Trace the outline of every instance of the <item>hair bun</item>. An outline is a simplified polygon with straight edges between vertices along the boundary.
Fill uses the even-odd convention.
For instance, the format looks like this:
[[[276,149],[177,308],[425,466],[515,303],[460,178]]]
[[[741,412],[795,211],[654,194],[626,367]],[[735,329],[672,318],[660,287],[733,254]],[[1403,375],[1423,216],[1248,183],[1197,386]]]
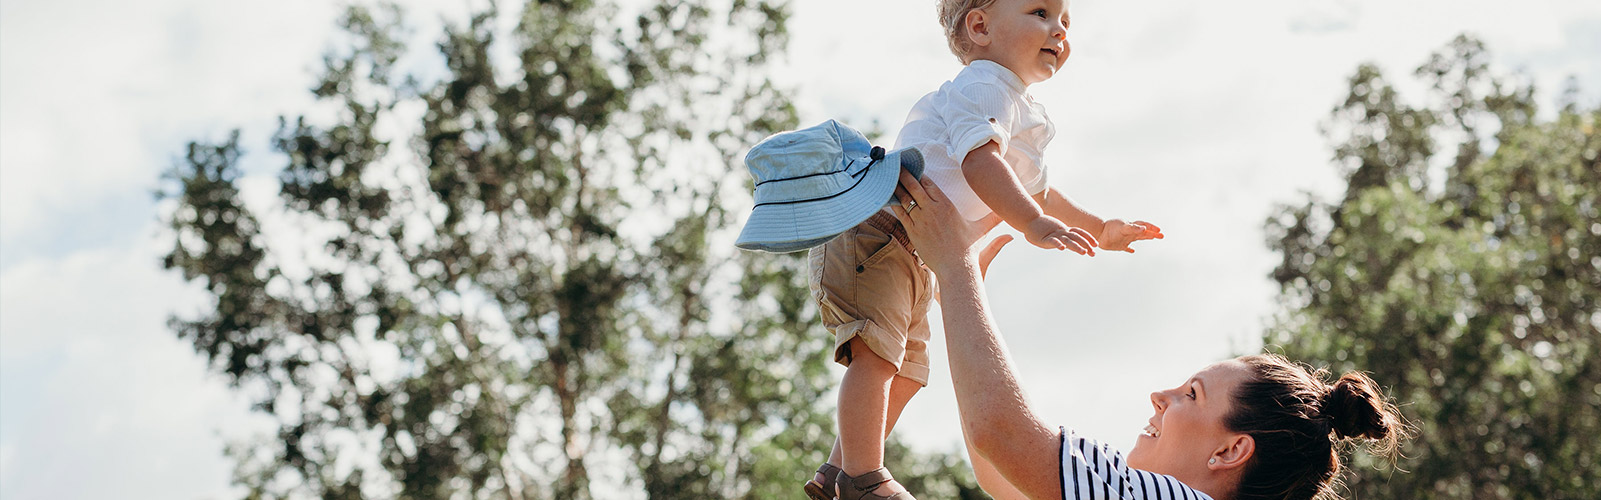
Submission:
[[[1343,375],[1324,396],[1320,412],[1331,421],[1333,430],[1338,437],[1345,438],[1365,437],[1376,440],[1383,440],[1395,431],[1399,424],[1394,407],[1384,401],[1376,384],[1371,378],[1361,372],[1351,372]]]

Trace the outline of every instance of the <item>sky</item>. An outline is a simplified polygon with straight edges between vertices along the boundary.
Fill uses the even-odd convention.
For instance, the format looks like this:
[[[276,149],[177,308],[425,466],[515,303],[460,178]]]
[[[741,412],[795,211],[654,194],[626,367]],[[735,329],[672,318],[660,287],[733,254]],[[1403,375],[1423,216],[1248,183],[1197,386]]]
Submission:
[[[1041,416],[1127,450],[1151,413],[1147,393],[1176,385],[1208,363],[1260,349],[1259,334],[1275,309],[1274,258],[1261,229],[1276,204],[1340,193],[1329,146],[1317,131],[1359,63],[1372,62],[1414,102],[1424,97],[1410,71],[1461,32],[1484,39],[1496,69],[1524,74],[1549,104],[1569,76],[1577,77],[1585,102],[1601,100],[1601,1],[1277,1],[1077,0],[1072,7],[1071,57],[1058,75],[1029,89],[1057,123],[1057,137],[1045,154],[1052,184],[1095,214],[1156,222],[1168,238],[1136,245],[1137,253],[1088,258],[1012,244],[995,262],[988,283],[993,310],[1029,397]],[[202,290],[159,268],[164,242],[154,192],[189,140],[220,138],[241,127],[249,183],[268,193],[278,160],[265,153],[278,116],[308,110],[315,65],[335,34],[336,3],[323,0],[0,0],[0,499],[217,499],[233,497],[224,443],[271,427],[165,327],[168,316],[204,306]],[[791,48],[775,72],[800,109],[803,127],[833,117],[865,129],[877,124],[890,144],[911,104],[961,69],[948,52],[928,0],[805,0],[792,2]],[[932,384],[911,402],[898,435],[920,450],[954,451],[960,441],[940,330],[935,329]],[[428,25],[466,11],[463,2],[411,0],[421,43],[431,41]]]

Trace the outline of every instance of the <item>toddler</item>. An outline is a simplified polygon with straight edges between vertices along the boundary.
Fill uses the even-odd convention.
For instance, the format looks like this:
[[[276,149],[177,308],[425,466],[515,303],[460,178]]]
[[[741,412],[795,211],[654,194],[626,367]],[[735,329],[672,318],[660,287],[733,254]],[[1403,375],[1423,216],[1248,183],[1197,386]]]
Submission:
[[[957,75],[914,105],[897,140],[896,148],[916,148],[924,158],[924,171],[968,220],[978,220],[994,212],[1036,246],[1094,256],[1095,249],[1131,251],[1130,242],[1162,238],[1161,230],[1150,223],[1098,218],[1048,186],[1042,151],[1055,132],[1044,110],[1028,95],[1028,86],[1053,77],[1071,52],[1064,36],[1069,24],[1066,0],[939,0],[939,14],[951,51],[967,66]],[[931,273],[920,262],[899,223],[886,209],[810,252],[810,283],[825,325],[836,336],[834,359],[848,367],[841,384],[838,407],[839,435],[828,460],[804,489],[812,499],[877,499],[913,500],[883,467],[883,441],[911,397],[926,384],[929,372],[927,311],[935,295]],[[902,200],[909,211],[917,208],[908,200]]]

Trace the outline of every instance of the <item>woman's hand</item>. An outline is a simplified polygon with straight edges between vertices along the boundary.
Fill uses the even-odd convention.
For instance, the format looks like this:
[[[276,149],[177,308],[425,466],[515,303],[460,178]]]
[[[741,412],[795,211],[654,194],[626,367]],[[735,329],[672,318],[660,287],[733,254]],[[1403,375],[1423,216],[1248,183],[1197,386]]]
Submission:
[[[940,190],[927,180],[920,182],[903,171],[897,193],[903,204],[893,207],[922,259],[938,276],[943,321],[953,390],[957,400],[964,436],[973,452],[991,464],[998,477],[1028,498],[1062,498],[1060,433],[1039,419],[1029,407],[983,296],[980,270],[1010,239],[1000,238],[975,255],[975,243],[1002,219],[995,214],[971,223],[964,221]]]
[[[919,256],[937,274],[969,266],[976,267],[973,251],[974,243],[1000,222],[1001,218],[993,213],[978,221],[970,222],[963,219],[942,192],[927,178],[919,181],[904,170],[900,172],[900,184],[895,191],[902,203],[893,207],[894,214],[903,224]],[[999,250],[1000,242],[989,255],[990,260]]]

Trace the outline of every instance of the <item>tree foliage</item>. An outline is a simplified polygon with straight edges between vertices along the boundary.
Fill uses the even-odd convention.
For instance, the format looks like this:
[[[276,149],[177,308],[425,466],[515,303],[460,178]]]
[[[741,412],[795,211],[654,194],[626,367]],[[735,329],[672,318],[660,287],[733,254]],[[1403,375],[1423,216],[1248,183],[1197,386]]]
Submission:
[[[1330,203],[1313,199],[1285,208],[1268,221],[1269,244],[1284,257],[1273,276],[1281,285],[1284,308],[1264,340],[1292,357],[1341,370],[1367,370],[1391,391],[1420,432],[1399,464],[1407,473],[1358,472],[1348,483],[1353,498],[1468,498],[1591,499],[1601,497],[1601,195],[1601,107],[1581,106],[1576,84],[1571,83],[1553,117],[1541,115],[1532,84],[1492,69],[1483,44],[1461,36],[1415,71],[1429,92],[1421,104],[1409,104],[1375,67],[1363,64],[1351,79],[1349,97],[1335,108],[1325,131],[1335,144],[1335,161],[1349,182],[1342,199]],[[1357,465],[1374,465],[1372,457],[1358,456]]]
[[[164,265],[205,286],[214,302],[202,314],[172,318],[171,327],[279,425],[276,434],[230,447],[238,482],[252,498],[679,498],[792,496],[832,445],[826,335],[816,322],[799,258],[733,252],[734,213],[751,187],[736,155],[768,134],[796,126],[795,108],[767,76],[768,61],[787,46],[787,4],[771,0],[672,0],[623,6],[588,0],[537,0],[506,11],[493,3],[443,30],[433,52],[406,44],[412,29],[399,7],[351,6],[341,20],[345,43],[326,54],[314,93],[320,109],[280,123],[272,148],[284,160],[274,201],[248,203],[237,132],[220,143],[195,142],[167,177],[173,245]],[[973,484],[970,476],[937,477],[920,478],[947,489]],[[913,463],[950,465],[950,458],[907,455]]]

